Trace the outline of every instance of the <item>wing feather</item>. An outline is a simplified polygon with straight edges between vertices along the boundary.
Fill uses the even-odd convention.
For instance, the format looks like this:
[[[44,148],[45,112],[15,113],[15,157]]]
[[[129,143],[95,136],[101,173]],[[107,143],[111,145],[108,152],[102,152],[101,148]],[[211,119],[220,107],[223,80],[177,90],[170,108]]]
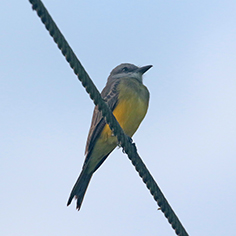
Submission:
[[[97,105],[94,109],[91,125],[88,136],[86,145],[85,154],[87,154],[85,161],[86,164],[88,160],[90,155],[88,155],[92,150],[96,141],[103,129],[106,123],[103,117],[102,116],[102,112],[98,110],[98,109]],[[114,81],[109,81],[101,93],[101,95],[104,100],[108,105],[112,112],[114,110],[117,104],[118,98],[118,93],[117,88],[120,82],[120,80],[116,80]]]

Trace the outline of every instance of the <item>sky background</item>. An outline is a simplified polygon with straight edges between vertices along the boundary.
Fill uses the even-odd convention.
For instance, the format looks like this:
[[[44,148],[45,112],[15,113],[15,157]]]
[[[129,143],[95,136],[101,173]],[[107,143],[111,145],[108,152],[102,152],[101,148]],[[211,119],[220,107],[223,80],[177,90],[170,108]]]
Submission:
[[[153,0],[143,1],[105,0],[78,1],[72,0],[66,1],[44,0],[45,5],[99,90],[103,88],[110,71],[121,62],[129,62],[139,66],[152,64],[154,66],[144,75],[144,83],[149,89],[151,95],[149,109],[147,115],[133,139],[136,144],[140,155],[187,231],[191,236],[234,235],[236,218],[236,86],[236,2],[232,0],[220,1],[201,0],[197,1],[165,1]],[[104,235],[159,235],[171,236],[175,234],[132,165],[121,149],[116,149],[94,175],[87,192],[80,212],[75,211],[75,202],[69,207],[65,206],[72,188],[80,172],[84,159],[84,151],[94,105],[44,27],[28,1],[13,0],[0,2],[0,110],[0,227],[1,235],[9,236],[14,235],[38,236],[45,235],[81,235],[85,236]]]

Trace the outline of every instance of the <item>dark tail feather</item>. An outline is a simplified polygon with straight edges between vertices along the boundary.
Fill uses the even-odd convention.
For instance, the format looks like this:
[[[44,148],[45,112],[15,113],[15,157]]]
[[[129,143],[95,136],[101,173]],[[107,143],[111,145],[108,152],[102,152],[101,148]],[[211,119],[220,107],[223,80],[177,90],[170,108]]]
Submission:
[[[75,196],[76,200],[77,198],[77,204],[76,208],[79,210],[80,208],[85,194],[89,183],[91,179],[93,173],[87,173],[86,169],[87,168],[83,169],[74,186],[72,190],[69,198],[67,204],[68,207]]]

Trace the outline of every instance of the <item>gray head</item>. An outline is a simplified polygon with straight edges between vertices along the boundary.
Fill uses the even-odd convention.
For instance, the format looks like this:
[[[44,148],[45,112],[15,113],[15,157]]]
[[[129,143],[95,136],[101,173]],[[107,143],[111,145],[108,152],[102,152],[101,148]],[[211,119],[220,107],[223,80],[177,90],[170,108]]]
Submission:
[[[142,67],[138,67],[132,64],[127,63],[123,63],[114,68],[111,72],[109,77],[108,78],[108,82],[109,80],[118,79],[124,77],[134,78],[141,82],[142,84],[142,75],[153,66],[151,65],[144,66]]]

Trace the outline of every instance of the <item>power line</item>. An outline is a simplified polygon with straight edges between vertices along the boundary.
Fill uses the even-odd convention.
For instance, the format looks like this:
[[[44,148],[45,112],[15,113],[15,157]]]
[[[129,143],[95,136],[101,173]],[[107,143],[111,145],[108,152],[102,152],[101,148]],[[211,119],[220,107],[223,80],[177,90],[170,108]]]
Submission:
[[[186,231],[166,199],[155,181],[143,162],[138,154],[134,143],[132,143],[132,139],[127,136],[124,132],[115,118],[107,104],[103,100],[99,92],[92,81],[80,62],[74,53],[64,37],[56,25],[52,18],[43,4],[40,0],[29,0],[32,5],[33,10],[35,10],[48,31],[72,68],[86,90],[89,94],[95,105],[97,105],[99,110],[102,111],[102,114],[109,126],[113,132],[117,137],[119,144],[123,149],[128,156],[137,171],[144,182],[160,208],[160,209],[168,220],[177,235],[182,236],[186,236],[188,235]]]

